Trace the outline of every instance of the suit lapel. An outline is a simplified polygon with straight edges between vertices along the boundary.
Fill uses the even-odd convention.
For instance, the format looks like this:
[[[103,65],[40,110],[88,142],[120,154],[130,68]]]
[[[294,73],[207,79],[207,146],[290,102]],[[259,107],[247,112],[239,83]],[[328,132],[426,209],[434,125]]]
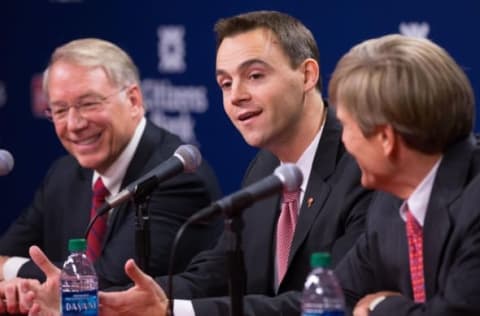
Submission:
[[[452,230],[451,214],[454,210],[451,205],[462,193],[465,185],[468,181],[470,163],[472,156],[473,148],[472,144],[469,140],[458,143],[445,153],[437,173],[432,190],[423,229],[424,239],[424,251],[423,255],[424,259],[425,286],[427,298],[430,298],[432,294],[436,292],[438,271],[441,265],[444,250],[447,242]]]
[[[341,146],[341,129],[333,111],[327,108],[328,112],[326,122],[317,148],[303,200],[299,215],[291,248],[288,265],[290,265],[303,242],[307,237],[313,224],[315,219],[321,211],[330,193],[330,187],[325,181],[335,170],[337,159],[337,155]],[[287,274],[289,270],[287,267]]]
[[[154,136],[153,133],[160,133],[160,130],[154,129],[152,125],[147,121],[145,129],[132,160],[129,165],[126,173],[122,181],[121,190],[134,181],[141,175],[147,172],[143,170],[151,155],[155,147],[155,139],[159,139],[159,136]],[[105,245],[113,231],[116,223],[122,218],[126,216],[134,216],[134,214],[127,214],[126,210],[131,207],[132,201],[129,201],[116,208],[111,212],[105,238],[104,237],[103,245]]]
[[[90,221],[90,216],[92,205],[92,183],[93,171],[82,167],[78,164],[78,173],[77,178],[78,180],[76,184],[77,192],[71,200],[72,204],[72,207],[74,207],[75,211],[68,213],[68,218],[65,218],[66,222],[66,227],[77,227],[81,223],[80,227],[84,227],[83,232],[86,229]],[[76,210],[80,210],[82,211],[77,212]]]

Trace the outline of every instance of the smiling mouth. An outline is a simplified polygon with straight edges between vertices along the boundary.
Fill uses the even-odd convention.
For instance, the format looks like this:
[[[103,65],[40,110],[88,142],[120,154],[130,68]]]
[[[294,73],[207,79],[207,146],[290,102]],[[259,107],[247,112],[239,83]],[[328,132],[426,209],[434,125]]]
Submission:
[[[248,112],[242,114],[238,116],[238,120],[243,122],[244,121],[248,120],[253,117],[260,115],[260,113],[263,111],[259,110],[258,111]]]
[[[73,142],[76,146],[77,145],[81,146],[90,145],[94,143],[97,142],[100,137],[100,134],[98,134],[91,137],[80,140],[72,140],[72,144]]]

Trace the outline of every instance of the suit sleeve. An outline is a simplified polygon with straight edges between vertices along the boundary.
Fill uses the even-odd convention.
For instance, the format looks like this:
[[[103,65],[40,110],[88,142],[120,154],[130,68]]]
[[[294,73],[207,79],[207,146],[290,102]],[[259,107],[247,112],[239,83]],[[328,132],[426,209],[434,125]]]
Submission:
[[[335,272],[343,289],[347,307],[354,309],[353,308],[358,300],[368,293],[372,293],[374,281],[374,274],[372,270],[372,265],[368,260],[370,253],[366,234],[362,234],[355,246],[337,266]]]
[[[299,316],[300,295],[301,296],[300,292],[294,291],[288,291],[273,297],[262,295],[248,295],[244,297],[243,315],[249,316],[262,315]],[[230,311],[230,297],[216,297],[218,298],[198,299],[192,301],[196,315],[197,316],[207,315],[212,316],[218,316],[229,315]]]
[[[57,162],[50,169],[41,185],[35,193],[34,199],[30,206],[23,210],[20,215],[9,227],[0,239],[0,254],[8,256],[17,256],[29,258],[28,250],[31,245],[37,245],[43,248],[44,242],[44,237],[45,212],[49,207],[47,201],[49,192],[55,177],[55,171],[61,163]],[[44,275],[30,259],[23,265],[18,272],[18,277],[32,278],[44,281]],[[57,266],[61,266],[62,262],[55,255],[51,255],[52,259]]]
[[[334,186],[332,195],[336,199],[340,201],[339,207],[341,215],[338,230],[337,237],[333,242],[331,249],[332,263],[335,267],[340,261],[355,244],[365,229],[367,213],[372,197],[372,191],[366,189],[361,186],[360,181],[361,176],[360,171],[357,165],[350,156],[345,155],[342,162],[338,168],[343,170],[338,177],[343,184]]]

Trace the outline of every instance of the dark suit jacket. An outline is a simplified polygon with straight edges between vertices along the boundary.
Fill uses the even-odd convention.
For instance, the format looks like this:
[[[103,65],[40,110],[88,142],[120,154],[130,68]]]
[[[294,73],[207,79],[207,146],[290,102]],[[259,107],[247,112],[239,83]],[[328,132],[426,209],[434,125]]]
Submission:
[[[313,199],[313,204],[309,207],[307,202],[303,202],[296,228],[287,272],[277,292],[274,287],[274,250],[276,225],[280,210],[280,194],[257,202],[243,212],[243,220],[244,226],[242,235],[246,270],[246,286],[245,315],[298,315],[300,310],[299,295],[310,268],[309,260],[312,252],[319,251],[331,251],[335,262],[343,256],[363,231],[366,210],[370,199],[370,193],[360,186],[360,172],[352,157],[347,154],[341,142],[341,128],[333,112],[329,111],[325,127],[316,152],[304,200]],[[225,258],[226,241],[223,237],[214,250],[204,252],[195,257],[186,272],[174,277],[174,298],[194,298],[193,305],[197,316],[209,315],[227,315],[229,311],[228,277]],[[271,174],[280,163],[270,152],[260,151],[249,167],[244,180],[245,186],[257,181]],[[164,289],[166,280],[163,278],[158,280]]]
[[[367,294],[385,290],[399,292],[403,295],[389,298],[378,305],[371,315],[413,315],[452,316],[480,315],[480,179],[471,182],[480,170],[480,154],[470,140],[465,140],[450,148],[444,156],[435,179],[424,223],[424,271],[427,304],[414,304],[410,280],[408,252],[405,225],[398,212],[402,201],[388,193],[377,193],[371,204],[368,217],[367,231],[352,250],[337,267],[336,271],[346,295],[348,306],[353,307],[357,300]]]
[[[25,210],[0,239],[0,255],[28,257],[28,247],[35,244],[42,248],[50,259],[60,266],[68,254],[67,246],[69,239],[83,237],[89,220],[92,195],[92,170],[83,169],[72,156],[65,156],[54,163],[37,192],[32,204]],[[167,273],[171,243],[178,229],[188,217],[220,196],[220,192],[216,178],[208,165],[204,163],[195,173],[184,173],[162,183],[153,191],[149,202],[151,239],[150,271],[152,275],[163,275]],[[110,215],[108,228],[101,255],[95,263],[101,287],[129,284],[130,279],[124,274],[124,263],[129,258],[135,258],[135,207],[131,200],[113,210]],[[178,137],[148,122],[146,128],[124,178],[122,188],[140,177],[170,157],[181,143]],[[193,226],[184,236],[177,252],[176,271],[182,271],[196,252],[213,246],[221,232],[221,222],[217,221],[210,224]],[[23,265],[18,276],[42,279],[41,271],[31,261]]]

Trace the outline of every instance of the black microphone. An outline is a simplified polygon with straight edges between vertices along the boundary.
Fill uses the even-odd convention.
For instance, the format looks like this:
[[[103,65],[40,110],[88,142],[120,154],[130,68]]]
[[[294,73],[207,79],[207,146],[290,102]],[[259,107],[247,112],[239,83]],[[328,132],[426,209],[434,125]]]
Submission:
[[[131,198],[141,199],[149,194],[155,189],[158,184],[183,172],[193,172],[200,166],[202,159],[200,152],[194,145],[181,145],[176,150],[173,156],[160,164],[139,179],[130,184],[124,189],[114,196],[107,198],[105,203],[98,209],[96,215],[90,222],[85,231],[85,237],[87,238],[90,230],[97,218],[109,211],[110,209],[119,205],[125,201]]]
[[[202,159],[200,152],[194,145],[180,145],[177,149],[172,157],[160,164],[145,175],[140,178],[129,185],[124,189],[114,196],[108,197],[102,207],[97,210],[97,215],[100,216],[112,208],[117,206],[131,198],[141,198],[151,193],[156,187],[160,183],[170,178],[183,172],[193,172],[200,166]]]
[[[303,176],[300,170],[295,164],[290,163],[286,163],[276,168],[273,174],[240,190],[217,201],[190,217],[189,222],[192,223],[202,220],[207,220],[217,215],[218,213],[223,212],[226,217],[231,217],[235,216],[245,208],[257,201],[278,192],[282,190],[289,192],[297,190],[300,186],[303,180]]]
[[[9,151],[2,149],[0,149],[0,176],[2,176],[6,175],[11,172],[14,166],[14,161],[13,157]]]

